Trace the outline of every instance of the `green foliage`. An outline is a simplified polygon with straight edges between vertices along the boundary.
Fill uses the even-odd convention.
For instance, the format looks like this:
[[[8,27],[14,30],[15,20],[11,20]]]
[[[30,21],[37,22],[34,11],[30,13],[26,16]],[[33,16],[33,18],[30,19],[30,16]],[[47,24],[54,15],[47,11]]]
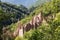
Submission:
[[[17,40],[25,40],[21,37],[18,36],[14,39]]]
[[[24,38],[28,39],[33,35],[31,34],[35,31],[33,30],[28,31],[30,32],[25,32],[24,34]]]
[[[59,34],[60,34],[60,26],[55,26],[56,24],[54,23],[54,24],[50,24],[46,26],[45,24],[40,25],[40,27],[37,30],[31,31],[32,33],[29,33],[28,35],[25,35],[29,37],[26,37],[28,40],[60,40],[60,35]],[[28,35],[31,34],[31,36],[28,36]],[[53,23],[53,22],[52,22]],[[60,25],[60,24],[59,25]],[[26,34],[27,34],[27,33]]]
[[[57,13],[54,21],[56,21],[60,22],[60,12],[58,13]]]
[[[32,34],[32,36],[27,40],[41,40],[41,39],[43,36],[43,34],[38,31],[40,30],[35,30]],[[39,35],[39,36],[38,37],[38,35]]]
[[[45,3],[42,8],[43,8],[42,11],[46,17],[48,15],[52,13],[55,13],[58,12],[58,11],[60,7],[58,7],[59,5],[58,4],[59,4],[57,1],[57,0],[56,1],[55,0],[50,2]],[[55,2],[54,1],[55,1]],[[60,1],[59,1],[60,2]]]

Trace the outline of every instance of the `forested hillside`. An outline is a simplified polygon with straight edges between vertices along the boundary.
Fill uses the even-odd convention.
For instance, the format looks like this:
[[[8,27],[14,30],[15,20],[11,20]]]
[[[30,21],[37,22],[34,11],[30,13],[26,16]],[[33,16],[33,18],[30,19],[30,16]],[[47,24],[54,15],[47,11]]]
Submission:
[[[1,27],[2,25],[5,26],[3,25],[8,25],[12,23],[14,23],[18,21],[18,18],[20,20],[29,14],[28,12],[29,12],[27,8],[22,5],[18,6],[6,3],[2,2],[0,2],[0,16],[1,14],[0,18],[1,16],[0,20],[1,18],[0,23]]]
[[[3,29],[3,32],[2,32],[3,34],[1,35],[1,37],[3,40],[60,40],[60,0],[49,0],[47,2],[44,0],[44,3],[42,3],[42,4],[38,3],[38,2],[40,2],[40,0],[37,1],[37,3],[36,3],[39,6],[33,7],[31,9],[28,10],[28,9],[21,5],[20,7],[15,5],[7,4],[7,3],[1,3],[1,2],[0,3],[1,3],[1,6],[0,7],[2,7],[2,8],[0,8],[0,15],[3,15],[1,16],[0,21],[1,23],[0,23],[1,26],[3,22],[1,22],[4,20],[6,22],[5,20],[9,20],[11,18],[15,19],[13,21],[17,19],[21,19],[15,23],[10,24],[10,25],[6,26],[6,28],[4,27],[5,29]],[[5,5],[7,9],[7,11],[6,10],[5,11],[3,6]],[[22,35],[21,32],[23,33],[23,37],[19,36]],[[17,15],[19,15],[20,14],[21,16],[19,16],[17,17]],[[11,8],[14,9],[11,11]],[[29,29],[29,31],[26,31],[26,29],[28,30]],[[15,35],[14,35],[14,32],[15,32]],[[39,17],[37,18],[37,16]],[[36,19],[34,19],[35,17]],[[33,28],[31,28],[32,26]],[[21,31],[22,29],[23,31]],[[9,9],[10,9],[10,12]],[[20,8],[22,8],[20,9]],[[20,13],[20,12],[22,12]],[[21,18],[21,17],[23,17]],[[37,19],[39,19],[37,20]],[[27,26],[27,25],[29,25]],[[36,25],[38,25],[36,26]],[[20,35],[19,34],[20,33]],[[40,4],[40,5],[39,4]],[[2,8],[3,8],[3,9]],[[4,10],[4,11],[3,11]],[[21,14],[22,14],[22,15]],[[1,31],[1,30],[0,30]]]
[[[4,22],[9,21],[12,22],[17,21],[17,19],[21,19],[25,17],[27,14],[28,16],[28,9],[22,5],[18,6],[6,3],[0,2],[1,6],[0,4],[0,9],[3,13],[4,12],[5,15],[7,15],[11,18],[6,18],[9,19]],[[8,14],[9,14],[10,15],[8,15]],[[4,23],[4,24],[5,24],[6,23]],[[9,24],[9,23],[8,22],[8,24]]]

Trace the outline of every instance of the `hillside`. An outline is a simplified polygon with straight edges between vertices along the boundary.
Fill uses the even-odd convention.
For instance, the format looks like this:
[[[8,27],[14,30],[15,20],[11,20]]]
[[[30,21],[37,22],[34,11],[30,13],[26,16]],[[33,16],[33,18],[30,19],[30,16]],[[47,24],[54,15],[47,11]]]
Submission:
[[[35,12],[35,15],[39,14],[39,12],[42,12],[43,20],[42,24],[38,27],[38,29],[35,30],[33,29],[28,32],[25,33],[24,36],[27,40],[40,40],[41,39],[41,40],[60,40],[59,34],[60,34],[59,30],[60,30],[59,26],[60,26],[60,22],[59,22],[60,19],[59,17],[60,17],[59,15],[60,14],[60,6],[59,5],[60,4],[60,1],[59,0],[53,0],[53,1],[45,3],[43,6],[38,7],[34,10],[34,12],[32,12],[31,16],[28,17],[26,19],[23,19],[23,21],[20,21],[23,24],[23,23],[26,23],[29,22],[28,20],[29,20],[33,18],[33,16],[32,15],[34,15]],[[19,40],[19,37],[16,38],[16,40],[18,39]],[[31,18],[29,18],[29,17],[31,17]],[[47,34],[49,34],[47,35]],[[32,17],[31,17],[32,16]],[[22,39],[21,40],[22,40]]]
[[[50,2],[46,2],[46,3],[44,3],[44,4],[36,7],[30,14],[30,15],[26,16],[25,18],[18,21],[17,23],[14,24],[13,22],[11,25],[9,25],[7,27],[9,27],[9,29],[7,31],[10,31],[8,32],[8,36],[6,38],[9,40],[9,38],[12,40],[14,39],[14,40],[60,40],[60,0],[51,0]],[[20,36],[23,35],[23,37]],[[33,27],[32,29],[31,27]],[[13,34],[15,32],[15,34]],[[10,36],[9,34],[11,34]],[[11,35],[13,35],[12,37]],[[29,25],[27,26],[27,25]],[[31,26],[31,25],[33,25]],[[37,27],[35,28],[35,27]],[[26,29],[28,29],[26,30]],[[21,30],[23,30],[21,31]],[[19,34],[19,33],[21,33]],[[3,36],[4,37],[4,35]],[[14,37],[14,36],[16,36]],[[37,18],[36,17],[37,17]],[[36,18],[36,19],[35,18]],[[37,26],[36,25],[37,25]],[[27,31],[28,30],[28,31]],[[21,34],[22,33],[22,34]],[[8,38],[7,38],[8,37]]]

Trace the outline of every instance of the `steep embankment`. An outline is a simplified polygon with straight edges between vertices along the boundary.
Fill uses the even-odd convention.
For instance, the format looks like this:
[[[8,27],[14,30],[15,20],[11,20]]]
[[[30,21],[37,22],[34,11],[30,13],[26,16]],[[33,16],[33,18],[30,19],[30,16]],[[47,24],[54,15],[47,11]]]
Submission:
[[[38,12],[37,7],[36,10],[32,12],[31,13],[30,15],[25,17],[25,18],[20,21],[17,22],[18,23],[12,24],[10,25],[11,29],[11,30],[15,30],[17,27],[19,22],[22,24],[25,24],[29,22],[34,16],[39,14],[40,12],[40,8]]]
[[[42,13],[38,13],[40,14],[33,16],[31,20],[28,22],[24,24],[22,24],[20,23],[22,22],[18,23],[17,29],[14,31],[14,35],[20,35],[21,37],[21,33],[23,37],[23,31],[24,33],[32,29],[37,29],[37,27],[41,24],[43,20],[42,15]]]
[[[42,6],[37,7],[30,15],[20,21],[17,21],[20,22],[21,24],[24,24],[30,21],[34,16],[40,13],[41,10],[43,15],[42,16],[46,16],[47,15],[48,16],[49,15],[52,8],[50,9],[50,6],[48,7],[49,9],[46,8],[48,5],[45,4]],[[17,27],[18,27],[18,23],[15,24],[14,25],[13,24],[11,25],[12,28],[11,28],[11,30],[16,30]],[[46,4],[49,4],[50,2]],[[54,7],[54,6],[53,7]],[[45,9],[45,10],[44,9]],[[50,10],[49,9],[50,9]],[[47,11],[46,11],[47,10]],[[49,11],[49,12],[48,11]]]

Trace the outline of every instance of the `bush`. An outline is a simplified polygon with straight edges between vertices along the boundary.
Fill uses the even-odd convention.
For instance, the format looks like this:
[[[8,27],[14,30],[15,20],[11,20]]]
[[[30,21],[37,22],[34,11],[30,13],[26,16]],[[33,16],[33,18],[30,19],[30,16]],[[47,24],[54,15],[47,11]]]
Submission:
[[[25,40],[21,37],[18,36],[14,39],[17,40]]]

